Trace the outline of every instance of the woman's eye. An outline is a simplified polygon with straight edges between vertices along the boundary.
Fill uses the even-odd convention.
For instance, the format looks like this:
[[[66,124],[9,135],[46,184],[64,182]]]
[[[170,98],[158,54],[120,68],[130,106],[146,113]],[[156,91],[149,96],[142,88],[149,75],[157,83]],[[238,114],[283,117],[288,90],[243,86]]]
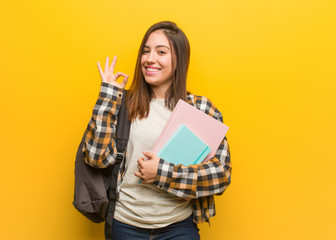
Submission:
[[[167,52],[163,51],[159,51],[159,54],[165,54]]]
[[[144,55],[145,53],[149,53],[149,50],[143,50]]]

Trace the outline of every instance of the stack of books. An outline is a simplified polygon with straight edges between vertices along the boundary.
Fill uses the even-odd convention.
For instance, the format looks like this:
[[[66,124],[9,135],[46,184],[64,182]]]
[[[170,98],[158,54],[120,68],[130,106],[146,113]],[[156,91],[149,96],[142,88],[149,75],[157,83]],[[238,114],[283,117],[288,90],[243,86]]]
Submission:
[[[213,157],[220,144],[224,138],[229,128],[229,127],[194,107],[183,100],[179,100],[164,128],[161,134],[157,140],[152,150],[152,152],[158,155],[159,157],[176,165],[181,164],[186,166],[201,163]]]

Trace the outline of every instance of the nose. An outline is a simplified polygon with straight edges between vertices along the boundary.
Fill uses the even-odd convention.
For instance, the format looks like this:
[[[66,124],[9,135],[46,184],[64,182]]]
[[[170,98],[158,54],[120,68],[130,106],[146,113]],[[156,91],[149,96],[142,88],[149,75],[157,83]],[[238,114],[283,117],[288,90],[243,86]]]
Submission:
[[[155,61],[155,57],[154,53],[155,55],[154,51],[150,51],[147,56],[146,61],[148,64],[152,64],[155,63],[156,59]]]

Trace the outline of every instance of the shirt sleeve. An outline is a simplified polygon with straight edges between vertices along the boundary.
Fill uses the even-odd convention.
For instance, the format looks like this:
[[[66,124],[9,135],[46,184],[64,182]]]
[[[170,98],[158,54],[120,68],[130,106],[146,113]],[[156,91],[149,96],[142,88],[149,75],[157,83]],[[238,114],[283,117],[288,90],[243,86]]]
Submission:
[[[93,167],[100,168],[105,168],[114,164],[117,154],[116,144],[114,138],[116,129],[117,115],[121,105],[121,100],[124,93],[123,89],[107,83],[102,83],[97,101],[94,107],[92,115],[84,135],[84,143],[82,149],[85,163]]]
[[[162,189],[167,192],[185,199],[193,199],[216,194],[222,194],[231,182],[231,173],[232,169],[229,146],[226,137],[224,137],[214,157],[206,162],[196,165],[184,166],[181,164],[175,165],[163,159],[160,159],[156,179],[154,183],[157,187]],[[202,101],[206,103],[198,108],[202,110],[202,106],[204,106],[204,111],[223,123],[222,114],[211,104],[210,100]]]

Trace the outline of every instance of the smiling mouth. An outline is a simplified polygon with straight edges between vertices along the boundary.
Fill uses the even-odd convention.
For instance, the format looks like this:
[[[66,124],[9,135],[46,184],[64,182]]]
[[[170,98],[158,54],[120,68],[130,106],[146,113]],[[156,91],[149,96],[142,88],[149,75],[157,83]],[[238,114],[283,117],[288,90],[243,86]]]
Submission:
[[[157,68],[146,67],[146,71],[151,72],[157,72],[162,70],[158,68]]]

